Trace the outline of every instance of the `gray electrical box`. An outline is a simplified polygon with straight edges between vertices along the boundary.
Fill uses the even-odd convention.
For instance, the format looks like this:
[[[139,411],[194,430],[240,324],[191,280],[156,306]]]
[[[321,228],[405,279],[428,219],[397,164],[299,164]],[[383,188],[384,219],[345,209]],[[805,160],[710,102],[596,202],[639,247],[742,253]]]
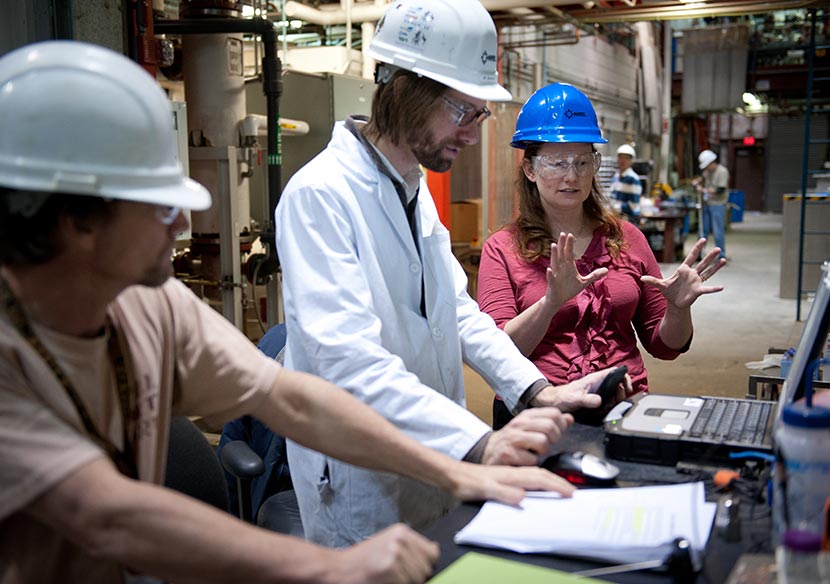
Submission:
[[[373,82],[363,78],[334,74],[316,74],[292,71],[285,71],[283,77],[283,92],[280,102],[280,117],[303,121],[309,123],[309,134],[302,136],[282,136],[283,165],[282,170],[282,189],[294,173],[325,148],[329,141],[334,123],[354,114],[370,115],[372,95],[375,87]],[[268,208],[268,198],[266,193],[264,155],[263,164],[257,167],[250,181],[251,214],[256,221],[262,224],[271,217],[272,210]],[[265,115],[267,110],[261,83],[253,82],[246,85],[247,113]],[[265,139],[261,138],[261,147],[266,148]]]

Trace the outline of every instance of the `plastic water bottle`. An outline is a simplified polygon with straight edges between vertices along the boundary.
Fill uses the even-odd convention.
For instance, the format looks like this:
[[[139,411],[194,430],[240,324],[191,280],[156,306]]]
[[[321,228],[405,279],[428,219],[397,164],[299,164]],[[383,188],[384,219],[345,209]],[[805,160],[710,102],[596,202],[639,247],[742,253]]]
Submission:
[[[789,348],[783,355],[781,360],[780,367],[780,377],[786,379],[789,373],[792,364],[792,360],[795,352],[795,348]]]
[[[776,559],[778,566],[778,584],[815,584],[823,581],[819,567],[818,556],[821,546],[821,539],[816,534],[794,530],[784,532],[782,546],[776,550]]]
[[[773,477],[773,537],[775,544],[783,546],[777,555],[783,560],[780,568],[787,577],[784,582],[803,582],[810,581],[812,570],[817,564],[817,554],[824,539],[827,528],[828,505],[830,501],[830,409],[812,406],[812,390],[811,375],[806,375],[805,400],[784,407],[781,426],[775,432],[776,462]],[[819,363],[813,361],[810,374]]]

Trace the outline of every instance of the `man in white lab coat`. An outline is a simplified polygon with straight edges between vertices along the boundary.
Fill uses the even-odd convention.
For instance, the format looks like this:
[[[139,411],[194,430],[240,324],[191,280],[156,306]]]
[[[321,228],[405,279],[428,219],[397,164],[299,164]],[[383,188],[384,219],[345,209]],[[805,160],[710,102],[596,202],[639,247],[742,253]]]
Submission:
[[[449,490],[466,499],[496,498],[515,505],[524,494],[520,487],[571,492],[566,482],[539,469],[486,467],[460,463],[417,443],[350,395],[327,382],[283,368],[257,350],[236,328],[173,277],[170,253],[176,234],[189,227],[181,209],[205,210],[211,203],[209,191],[183,174],[172,138],[169,100],[153,78],[121,54],[85,43],[63,41],[31,44],[0,57],[0,445],[0,583],[108,584],[139,581],[206,582],[421,583],[431,574],[439,547],[404,525],[396,525],[349,549],[335,550],[257,528],[205,504],[163,487],[171,416],[200,416],[213,426],[241,415],[254,414],[275,431],[353,463],[405,474]]]
[[[468,295],[466,277],[451,252],[449,232],[442,224],[418,165],[439,172],[447,171],[462,148],[479,141],[479,126],[490,114],[485,101],[509,101],[510,95],[496,80],[496,27],[478,0],[410,0],[391,4],[379,26],[368,54],[381,62],[370,121],[354,117],[337,124],[328,147],[291,179],[276,210],[276,243],[284,274],[283,290],[288,334],[285,363],[290,368],[313,373],[344,387],[420,442],[456,458],[491,464],[532,465],[574,420],[562,411],[599,406],[600,398],[587,392],[604,377],[601,371],[567,386],[554,388]],[[451,497],[418,481],[361,469],[289,442],[289,461],[307,538],[329,546],[344,546],[361,540],[398,520],[423,529],[454,505]],[[497,433],[465,409],[462,361],[480,373],[515,414],[530,406],[547,406],[527,410]]]

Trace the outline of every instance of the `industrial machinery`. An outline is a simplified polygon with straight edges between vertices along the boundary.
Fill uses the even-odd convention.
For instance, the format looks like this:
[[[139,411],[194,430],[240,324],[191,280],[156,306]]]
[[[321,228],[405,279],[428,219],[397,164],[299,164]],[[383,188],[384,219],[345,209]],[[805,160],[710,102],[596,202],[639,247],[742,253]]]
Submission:
[[[191,214],[191,232],[180,236],[174,261],[177,277],[253,339],[282,319],[279,298],[279,265],[274,243],[273,212],[286,179],[326,146],[334,122],[351,114],[368,114],[374,85],[369,79],[329,73],[314,74],[291,71],[283,72],[278,58],[277,33],[273,22],[243,12],[251,3],[232,0],[180,0],[177,18],[171,18],[163,5],[150,12],[136,8],[134,57],[152,73],[170,79],[173,116],[179,136],[180,156],[191,177],[207,187],[214,201],[210,210]],[[289,139],[289,151],[283,159],[283,136],[301,136]],[[252,320],[259,325],[252,330],[247,329]]]
[[[138,47],[137,56],[150,71],[157,64],[182,72],[185,106],[177,109],[187,111],[186,138],[190,175],[211,191],[213,205],[209,210],[191,214],[191,240],[177,255],[174,262],[178,276],[240,329],[245,330],[245,314],[251,305],[248,280],[243,273],[243,266],[251,255],[256,240],[261,241],[262,257],[272,260],[258,262],[260,279],[276,273],[276,255],[273,250],[273,225],[256,225],[251,218],[249,180],[254,168],[262,164],[263,156],[259,135],[268,136],[265,164],[268,170],[268,198],[271,208],[275,207],[280,186],[281,142],[279,107],[281,72],[276,53],[276,33],[272,24],[261,18],[243,18],[243,3],[232,0],[181,0],[178,20],[167,19],[162,9],[148,19],[146,10],[137,10]],[[264,52],[258,80],[266,96],[267,116],[248,115],[246,110],[245,77],[243,58],[245,35],[260,37]],[[182,48],[171,52],[179,58],[179,63],[160,62],[155,57],[160,52],[151,48],[164,35],[163,43]],[[264,319],[258,309],[254,311],[263,330],[277,321],[277,287],[274,283],[269,310]],[[307,132],[307,124],[282,119],[298,133]],[[178,46],[170,39],[181,38]]]

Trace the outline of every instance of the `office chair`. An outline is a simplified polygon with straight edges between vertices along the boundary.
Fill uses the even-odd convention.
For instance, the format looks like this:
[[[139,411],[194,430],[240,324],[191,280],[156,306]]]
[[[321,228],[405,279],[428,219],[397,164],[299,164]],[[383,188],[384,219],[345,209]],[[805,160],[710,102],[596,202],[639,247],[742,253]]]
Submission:
[[[303,538],[304,532],[295,493],[290,487],[290,476],[287,482],[272,483],[271,490],[265,490],[262,503],[252,508],[250,495],[252,480],[263,475],[265,468],[263,461],[245,441],[233,441],[226,444],[222,454],[222,464],[213,448],[195,424],[186,417],[173,417],[171,421],[166,472],[164,485],[227,512],[237,513],[240,518],[272,531]],[[225,471],[229,472],[239,487],[239,492],[244,495],[235,505],[231,505]],[[252,509],[258,509],[256,516],[252,518]],[[273,488],[283,488],[278,493]],[[281,486],[273,487],[273,483]]]
[[[221,465],[213,448],[195,424],[186,417],[175,417],[171,419],[167,461],[164,485],[227,512],[230,508],[227,484]]]
[[[225,470],[228,481],[231,507],[238,510],[240,518],[270,530],[299,537],[304,536],[299,510],[288,467],[285,439],[251,416],[245,416],[225,424],[217,453]],[[280,361],[286,340],[286,327],[281,322],[268,330],[258,344],[258,348],[267,355]]]

